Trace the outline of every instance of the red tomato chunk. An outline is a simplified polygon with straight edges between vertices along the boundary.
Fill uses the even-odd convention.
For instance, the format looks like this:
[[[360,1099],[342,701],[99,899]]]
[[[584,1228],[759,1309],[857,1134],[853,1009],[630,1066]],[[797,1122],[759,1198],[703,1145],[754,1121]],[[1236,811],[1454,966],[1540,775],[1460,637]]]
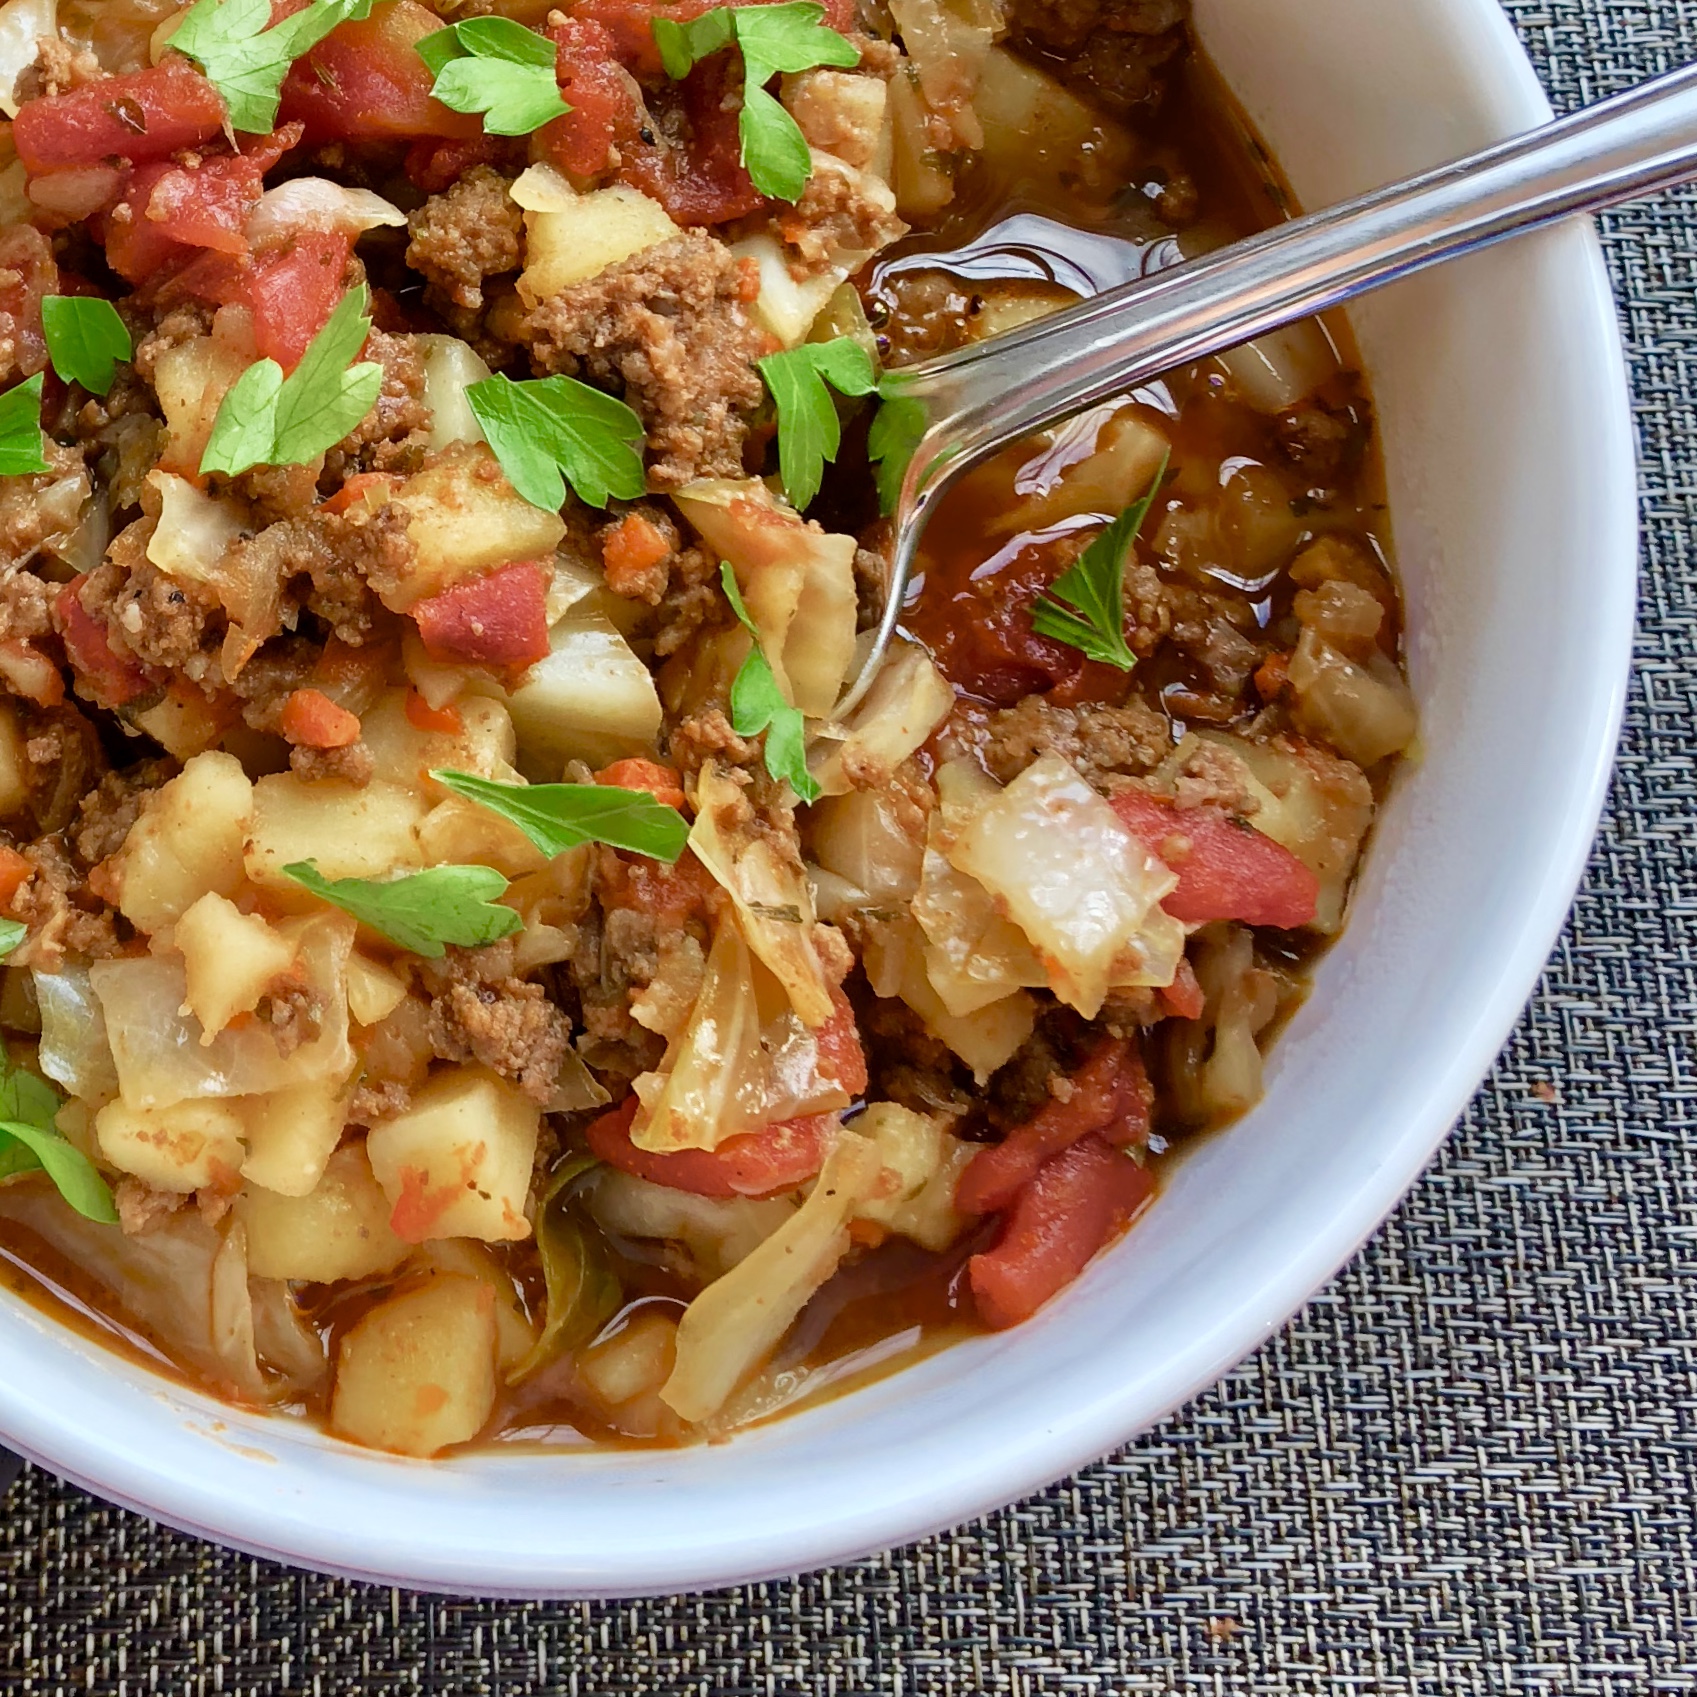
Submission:
[[[137,163],[162,159],[178,151],[201,146],[224,133],[225,104],[210,82],[181,57],[170,57],[156,67],[96,81],[69,92],[24,103],[12,128],[19,158],[31,176],[74,167],[101,165],[117,157]]]
[[[1118,1147],[1145,1140],[1148,1134],[1154,1094],[1139,1052],[1131,1042],[1110,1039],[1100,1045],[1070,1081],[1072,1089],[1067,1100],[1053,1099],[1000,1143],[982,1148],[962,1174],[956,1189],[956,1207],[964,1214],[986,1214],[1007,1208],[1047,1162],[1088,1134],[1096,1134]]]
[[[428,654],[449,663],[475,664],[512,669],[525,667],[545,657],[549,651],[546,605],[547,578],[541,564],[531,561],[505,567],[419,602],[411,610]]]
[[[1095,1135],[1088,1135],[1045,1164],[1015,1200],[996,1244],[968,1261],[968,1276],[981,1320],[993,1329],[1004,1329],[1026,1320],[1076,1278],[1096,1253],[1139,1214],[1154,1194],[1153,1175]]]
[[[646,1180],[698,1195],[717,1198],[772,1196],[797,1187],[817,1176],[839,1123],[836,1114],[824,1114],[780,1122],[724,1141],[717,1149],[656,1153],[636,1149],[629,1136],[638,1104],[634,1095],[617,1109],[592,1123],[585,1134],[593,1154],[611,1165]]]
[[[1146,791],[1129,789],[1112,798],[1112,806],[1127,829],[1180,878],[1177,888],[1162,902],[1167,912],[1187,925],[1227,920],[1289,929],[1306,925],[1315,918],[1319,891],[1318,878],[1291,851],[1253,828],[1249,823],[1210,807],[1183,809]]]

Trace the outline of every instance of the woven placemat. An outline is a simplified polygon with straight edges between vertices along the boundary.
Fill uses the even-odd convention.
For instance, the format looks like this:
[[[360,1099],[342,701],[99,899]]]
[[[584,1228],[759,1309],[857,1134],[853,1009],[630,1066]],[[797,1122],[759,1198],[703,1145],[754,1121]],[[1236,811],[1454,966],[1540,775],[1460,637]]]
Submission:
[[[1609,219],[1607,244],[1623,303],[1643,450],[1646,565],[1636,672],[1614,797],[1575,916],[1511,1045],[1438,1162],[1358,1261],[1252,1361],[1131,1449],[1026,1503],[959,1531],[852,1567],[712,1595],[617,1604],[538,1605],[456,1602],[306,1576],[172,1534],[28,1469],[0,1514],[0,1692],[15,1693],[325,1694],[742,1694],[1365,1693],[1607,1697],[1697,1690],[1697,842],[1697,203],[1687,196]],[[1507,0],[1558,106],[1593,100],[1697,55],[1697,7],[1684,0]]]

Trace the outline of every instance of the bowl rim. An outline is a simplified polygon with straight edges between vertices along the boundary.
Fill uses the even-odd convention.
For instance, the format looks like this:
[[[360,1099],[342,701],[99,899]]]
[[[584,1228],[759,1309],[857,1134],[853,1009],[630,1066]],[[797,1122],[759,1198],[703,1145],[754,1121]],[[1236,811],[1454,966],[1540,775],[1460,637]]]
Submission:
[[[360,1579],[470,1595],[611,1597],[657,1594],[766,1579],[856,1559],[995,1510],[1097,1459],[1170,1414],[1251,1354],[1347,1262],[1394,1208],[1451,1131],[1515,1025],[1562,929],[1590,854],[1614,765],[1632,653],[1638,531],[1635,434],[1615,301],[1595,228],[1587,224],[1558,234],[1563,280],[1591,317],[1607,406],[1596,415],[1591,472],[1607,560],[1629,566],[1599,577],[1598,601],[1589,611],[1597,674],[1591,685],[1585,738],[1575,754],[1566,820],[1525,903],[1517,946],[1497,967],[1471,1040],[1434,1071],[1423,1102],[1404,1117],[1429,1130],[1400,1139],[1366,1181],[1336,1202],[1325,1230],[1284,1261],[1270,1280],[1215,1321],[1187,1352],[1187,1367],[1153,1412],[1109,1391],[1059,1409],[1043,1426],[952,1470],[779,1531],[747,1526],[722,1527],[716,1541],[656,1559],[652,1550],[610,1556],[596,1575],[546,1570],[547,1552],[521,1551],[518,1559],[491,1548],[403,1547],[380,1528],[333,1528],[317,1522],[301,1495],[281,1492],[235,1501],[226,1486],[128,1449],[96,1409],[74,1417],[33,1394],[27,1374],[0,1376],[0,1437],[31,1460],[99,1495],[169,1525],[255,1555]],[[1511,23],[1494,4],[1464,6],[1504,133],[1546,122],[1552,112]],[[223,1405],[189,1392],[213,1438],[225,1435]],[[401,1468],[425,1466],[452,1476],[452,1466],[380,1459]],[[513,1455],[493,1465],[524,1465]]]

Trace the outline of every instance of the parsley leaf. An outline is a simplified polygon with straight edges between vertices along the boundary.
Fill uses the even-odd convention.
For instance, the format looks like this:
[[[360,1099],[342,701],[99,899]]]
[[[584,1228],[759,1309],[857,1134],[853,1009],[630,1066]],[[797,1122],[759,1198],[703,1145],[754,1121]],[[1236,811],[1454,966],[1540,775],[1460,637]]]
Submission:
[[[318,0],[271,27],[272,0],[195,0],[167,44],[195,61],[224,98],[233,130],[268,134],[275,126],[282,84],[294,60],[314,47],[343,22],[368,17],[374,0]]]
[[[524,499],[546,511],[559,511],[566,499],[562,470],[580,499],[593,507],[605,507],[609,498],[633,499],[644,493],[646,484],[640,448],[644,436],[641,421],[626,404],[568,376],[515,381],[499,374],[468,386],[464,393],[509,481]]]
[[[819,492],[825,461],[834,461],[840,445],[840,419],[826,383],[845,396],[863,396],[873,392],[878,383],[866,348],[849,336],[825,342],[809,344],[759,360],[758,367],[774,402],[777,415],[780,474],[788,498],[798,511],[804,511]]]
[[[574,109],[562,99],[556,76],[556,47],[549,39],[509,19],[494,15],[467,19],[423,38],[415,49],[435,76],[433,95],[454,112],[483,114],[486,133],[507,136],[527,134]]]
[[[493,869],[481,866],[441,866],[387,880],[356,878],[326,879],[311,860],[285,865],[283,872],[322,899],[338,907],[408,952],[429,958],[441,958],[445,945],[476,948],[522,930],[523,920],[517,912],[492,900],[505,892],[509,881]]]
[[[364,345],[371,329],[366,285],[360,284],[345,296],[307,348],[294,372],[285,377],[276,361],[265,359],[246,369],[223,397],[199,468],[202,474],[215,471],[233,476],[257,464],[281,465],[307,463],[348,435],[369,414],[381,391],[384,369],[375,362],[348,364]]]
[[[675,80],[687,75],[694,65],[736,41],[744,60],[743,106],[738,118],[742,162],[761,194],[791,202],[798,200],[811,174],[811,151],[797,123],[764,86],[779,73],[797,72],[820,66],[852,67],[859,62],[859,51],[843,36],[823,24],[824,8],[813,0],[787,0],[781,4],[715,8],[686,23],[655,17],[652,27],[665,70]]]
[[[5,960],[24,940],[28,934],[28,926],[15,920],[0,920],[0,960]]]
[[[430,775],[456,794],[486,807],[518,827],[539,851],[551,858],[585,843],[598,842],[674,864],[688,841],[689,824],[677,810],[659,802],[651,792],[630,790],[613,785],[556,783],[528,785],[500,782],[452,770],[434,770]]]
[[[100,1223],[117,1223],[117,1214],[110,1190],[92,1162],[58,1132],[53,1122],[61,1104],[58,1095],[43,1079],[13,1063],[0,1047],[0,1181],[20,1173],[42,1170],[74,1210]]]
[[[1146,493],[1118,516],[1089,545],[1074,564],[1054,581],[1049,590],[1032,608],[1032,627],[1037,633],[1078,649],[1089,658],[1129,672],[1137,662],[1124,637],[1123,576],[1137,535],[1164,480],[1170,455],[1165,455]]]
[[[41,372],[0,395],[0,475],[7,476],[43,472],[48,469],[44,454],[44,437],[40,424],[40,416],[44,378]]]
[[[133,358],[131,335],[112,303],[102,297],[46,296],[40,305],[47,348],[55,371],[65,382],[76,382],[95,395],[107,395],[115,378],[115,362]]]
[[[749,737],[765,732],[764,763],[769,774],[779,782],[787,781],[800,799],[810,802],[818,799],[821,789],[806,767],[804,715],[785,699],[762,648],[756,627],[746,608],[729,561],[721,564],[721,581],[736,616],[755,642],[732,684],[729,703],[732,725],[738,736]]]
[[[875,476],[881,513],[887,517],[895,512],[908,465],[925,431],[927,422],[923,403],[914,398],[884,398],[869,430],[867,448],[869,458],[878,465]]]

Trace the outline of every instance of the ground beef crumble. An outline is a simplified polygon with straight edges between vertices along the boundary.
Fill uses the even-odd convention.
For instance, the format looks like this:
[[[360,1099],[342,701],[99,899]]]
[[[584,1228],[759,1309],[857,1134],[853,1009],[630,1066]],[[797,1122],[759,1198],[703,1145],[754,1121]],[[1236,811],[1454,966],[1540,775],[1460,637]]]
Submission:
[[[510,180],[487,165],[476,165],[447,190],[430,196],[408,219],[410,239],[405,262],[425,277],[429,290],[452,306],[474,312],[485,306],[485,279],[518,270],[522,265],[524,230],[522,211],[509,196]]]
[[[450,949],[442,961],[425,963],[421,976],[430,995],[429,1039],[438,1058],[456,1062],[477,1062],[512,1081],[541,1107],[551,1099],[571,1042],[571,1022],[547,996],[543,986],[515,976],[511,943],[499,943],[480,949]]]
[[[753,363],[768,350],[768,339],[746,310],[752,291],[745,263],[703,231],[688,231],[622,261],[540,303],[524,322],[523,334],[536,370],[617,385],[646,428],[650,484],[671,489],[702,476],[741,476],[747,425],[743,415],[759,404],[764,390]]]

